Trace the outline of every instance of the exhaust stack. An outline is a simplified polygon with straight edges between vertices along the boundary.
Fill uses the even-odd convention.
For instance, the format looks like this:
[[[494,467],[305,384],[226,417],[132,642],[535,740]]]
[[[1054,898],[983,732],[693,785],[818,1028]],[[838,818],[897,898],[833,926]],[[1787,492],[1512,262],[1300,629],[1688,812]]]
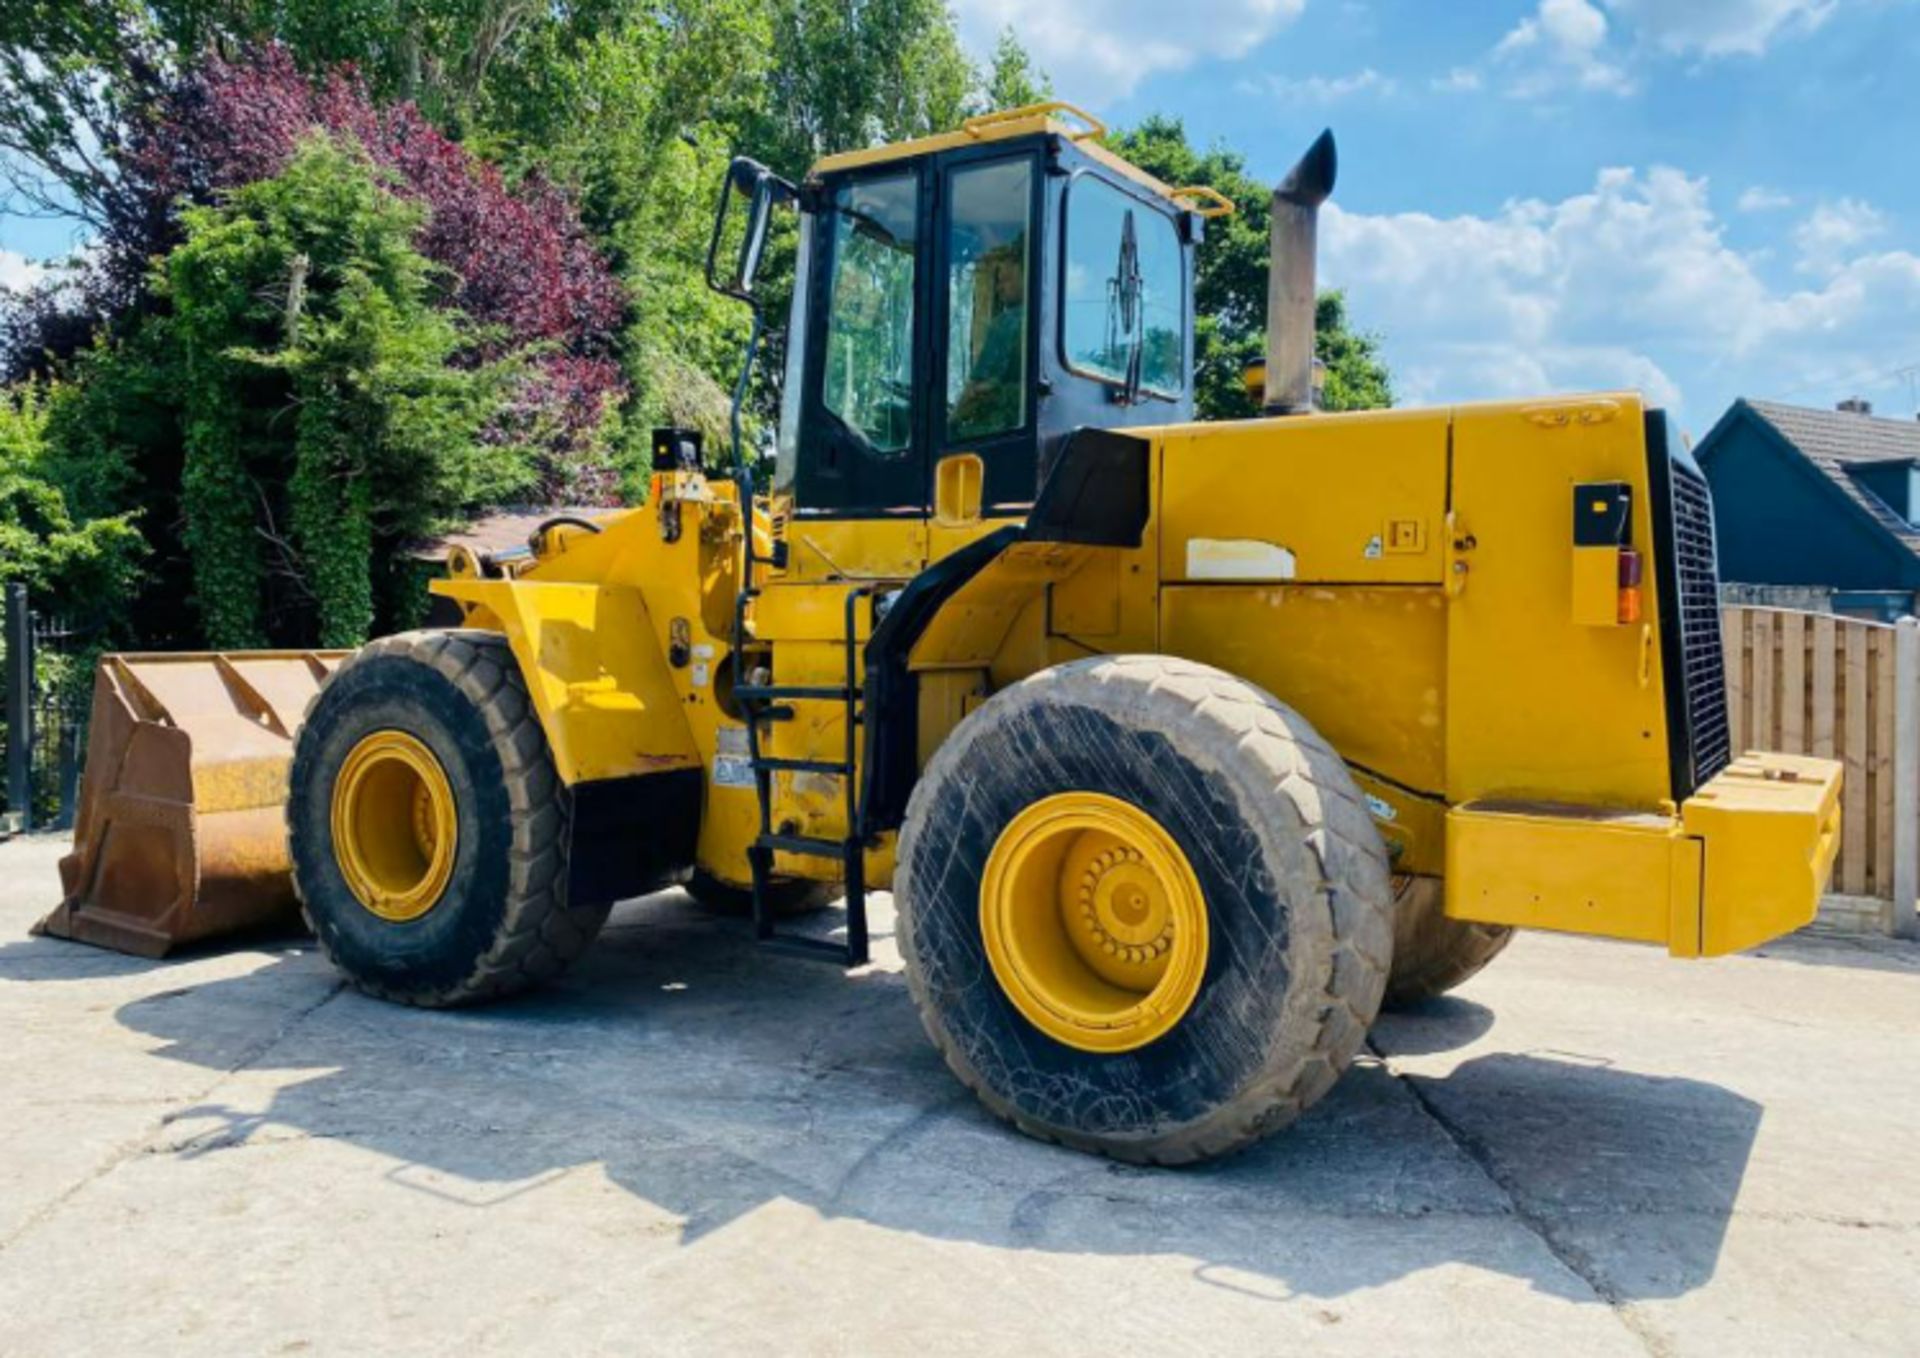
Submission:
[[[1314,409],[1317,220],[1319,208],[1332,193],[1337,173],[1337,155],[1333,134],[1327,129],[1316,140],[1276,188],[1271,199],[1270,263],[1264,412],[1271,415],[1302,414]]]

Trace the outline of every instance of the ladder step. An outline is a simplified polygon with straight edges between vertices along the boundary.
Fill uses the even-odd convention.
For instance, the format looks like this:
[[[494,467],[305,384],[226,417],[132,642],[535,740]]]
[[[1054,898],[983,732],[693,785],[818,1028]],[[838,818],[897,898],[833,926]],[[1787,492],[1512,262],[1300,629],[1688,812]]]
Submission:
[[[769,705],[769,706],[748,712],[749,720],[758,723],[784,722],[794,720],[796,716],[795,710],[790,706],[780,705]]]
[[[742,685],[734,688],[736,698],[752,701],[767,699],[821,700],[840,701],[857,700],[862,696],[859,689],[850,692],[843,686],[821,685],[776,685]]]
[[[757,771],[817,773],[845,777],[852,771],[843,763],[820,760],[762,757],[754,766]]]
[[[758,836],[755,847],[762,847],[784,852],[840,859],[845,859],[850,851],[847,841],[800,835],[771,833]]]

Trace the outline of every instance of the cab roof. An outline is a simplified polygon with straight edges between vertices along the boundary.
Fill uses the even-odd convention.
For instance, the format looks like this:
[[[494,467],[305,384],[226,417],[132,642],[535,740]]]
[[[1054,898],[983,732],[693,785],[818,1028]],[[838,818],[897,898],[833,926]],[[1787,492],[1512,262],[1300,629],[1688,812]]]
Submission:
[[[914,159],[949,150],[1045,134],[1057,135],[1074,143],[1083,154],[1183,209],[1205,216],[1220,216],[1232,210],[1231,203],[1209,187],[1172,187],[1105,148],[1099,141],[1109,130],[1100,120],[1064,101],[1051,101],[977,116],[965,120],[959,129],[904,142],[830,155],[815,163],[808,177],[818,179],[842,172]]]

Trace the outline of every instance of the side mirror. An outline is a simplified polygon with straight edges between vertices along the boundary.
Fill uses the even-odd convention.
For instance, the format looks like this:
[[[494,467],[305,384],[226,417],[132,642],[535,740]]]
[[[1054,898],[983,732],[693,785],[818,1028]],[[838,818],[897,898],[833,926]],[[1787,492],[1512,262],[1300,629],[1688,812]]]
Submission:
[[[731,162],[722,187],[706,261],[707,284],[716,292],[752,304],[754,280],[763,258],[773,206],[796,198],[794,186],[751,158],[737,157]],[[728,248],[732,222],[744,212],[737,247]],[[731,263],[723,263],[723,256],[731,254]]]

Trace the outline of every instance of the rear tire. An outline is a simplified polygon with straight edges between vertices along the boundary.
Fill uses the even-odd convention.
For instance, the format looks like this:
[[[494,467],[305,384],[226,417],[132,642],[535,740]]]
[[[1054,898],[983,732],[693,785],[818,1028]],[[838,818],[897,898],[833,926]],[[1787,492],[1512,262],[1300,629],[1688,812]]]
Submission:
[[[1285,1126],[1328,1091],[1359,1048],[1380,1002],[1392,946],[1390,878],[1384,845],[1343,762],[1303,718],[1255,687],[1208,666],[1157,656],[1100,657],[1052,668],[1004,690],[966,719],[933,758],[912,796],[900,840],[895,887],[897,933],[909,985],[927,1031],[953,1071],[992,1112],[1034,1136],[1133,1162],[1181,1164],[1229,1153]],[[1171,1025],[1145,1025],[1130,1048],[1098,1050],[1105,1037],[1030,1020],[1032,1001],[1008,993],[1005,944],[988,945],[988,921],[1091,911],[1105,885],[1053,895],[1028,888],[1053,870],[1015,879],[996,865],[1033,819],[1059,804],[1101,806],[1156,827],[1142,853],[1102,851],[1091,861],[1101,874],[1152,861],[1169,843],[1191,872],[1203,914],[1167,933],[1174,950],[1143,1008],[1154,1008],[1182,958],[1181,928],[1202,938],[1198,984]],[[1060,881],[1069,882],[1093,846],[1064,840]],[[1110,932],[1124,960],[1166,945],[1129,943]]]
[[[488,631],[415,631],[374,641],[344,662],[310,704],[293,755],[287,816],[295,891],[323,952],[357,987],[380,998],[427,1007],[448,1007],[504,997],[553,978],[588,947],[606,919],[608,905],[570,908],[567,899],[571,797],[561,780],[506,639]],[[351,884],[334,831],[341,815],[336,790],[344,765],[373,738],[396,731],[425,749],[443,774],[454,834],[444,885],[414,918],[385,918],[360,898],[366,888]]]
[[[787,918],[816,912],[833,904],[844,892],[844,886],[801,879],[782,879],[767,884],[766,901],[770,914],[778,918]],[[701,869],[696,869],[685,888],[699,906],[716,914],[732,917],[749,917],[752,912],[752,889],[723,881]]]
[[[1483,969],[1513,940],[1512,928],[1450,919],[1444,915],[1444,882],[1434,877],[1408,876],[1395,879],[1394,952],[1383,1008],[1402,1009],[1430,1000],[1459,986]]]

